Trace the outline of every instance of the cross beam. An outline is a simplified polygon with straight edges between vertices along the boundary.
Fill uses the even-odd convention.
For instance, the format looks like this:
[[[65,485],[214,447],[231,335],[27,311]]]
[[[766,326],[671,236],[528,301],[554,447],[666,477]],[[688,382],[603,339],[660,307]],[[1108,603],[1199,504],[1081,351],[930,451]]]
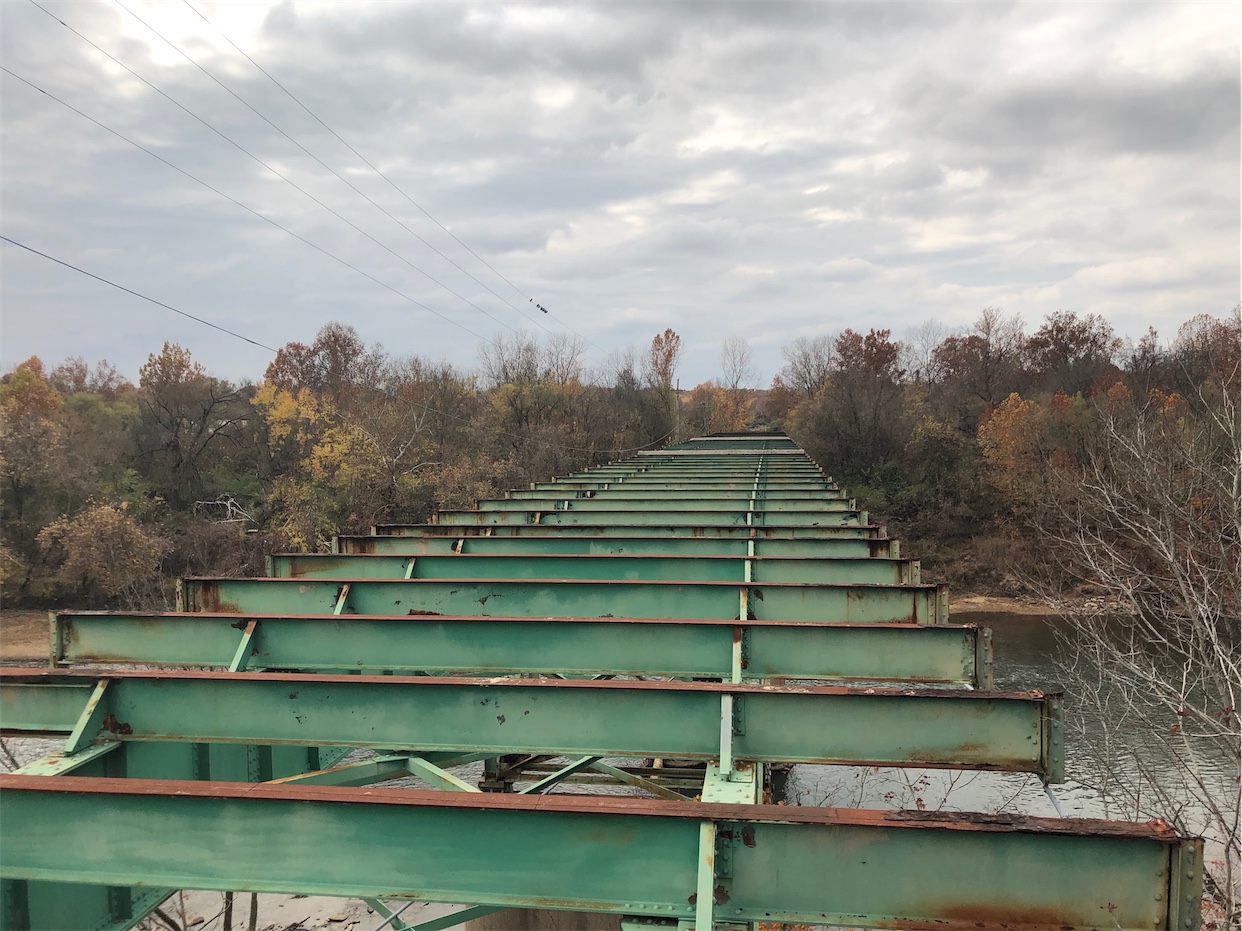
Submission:
[[[933,585],[837,585],[786,583],[738,584],[726,582],[607,580],[418,579],[400,580],[355,579],[341,580],[187,578],[179,584],[178,609],[198,612],[285,614],[348,613],[388,615],[450,615],[565,617],[642,617],[739,619],[739,594],[746,593],[747,616],[755,619],[852,623],[945,623],[947,619],[947,589]],[[343,583],[349,586],[343,611],[338,611]]]
[[[380,524],[371,526],[372,534],[380,536],[446,536],[454,538],[475,536],[529,537],[544,538],[588,537],[606,539],[629,536],[662,537],[704,539],[771,539],[794,540],[855,539],[884,539],[880,526],[863,521],[857,525],[838,526],[808,525],[780,527],[741,524],[682,526],[665,523],[655,523],[637,527],[619,527],[598,523],[573,524],[553,527],[530,524],[493,525],[401,524]]]
[[[607,674],[731,678],[733,642],[740,642],[742,679],[790,678],[828,680],[939,682],[990,688],[990,631],[971,626],[841,625],[792,622],[551,618],[504,618],[346,615],[262,616],[226,614],[113,614],[77,611],[52,615],[53,665],[113,663],[228,666],[235,656],[250,621],[256,624],[242,668],[299,671],[354,670],[481,674],[554,674],[583,677]]]
[[[565,579],[671,581],[682,580],[744,582],[747,564],[751,568],[750,580],[759,583],[879,584],[910,584],[920,582],[918,561],[869,557],[837,558],[738,556],[595,554],[540,555],[535,553],[486,555],[461,554],[413,556],[280,553],[267,556],[267,575],[280,578],[477,579]]]
[[[0,720],[6,734],[73,733],[87,714],[95,726],[82,740],[225,742],[446,751],[717,759],[727,773],[734,759],[773,762],[809,762],[978,769],[1037,773],[1049,781],[1063,781],[1060,697],[1038,693],[825,687],[787,688],[740,684],[684,682],[432,678],[151,671],[64,672],[0,669]],[[78,694],[77,712],[63,696]]]
[[[664,509],[654,512],[644,509],[607,509],[603,507],[554,509],[550,501],[546,509],[531,507],[515,510],[441,510],[436,514],[439,525],[520,525],[533,524],[545,526],[592,525],[619,527],[644,527],[650,525],[666,525],[680,527],[682,533],[688,533],[690,528],[718,526],[749,526],[746,500],[731,505],[732,510],[702,510],[689,503],[678,509]],[[859,526],[866,523],[865,512],[853,510],[825,510],[812,512],[770,511],[757,513],[752,517],[755,524],[772,527],[813,526]],[[538,502],[514,502],[524,506]]]
[[[714,920],[803,922],[881,928],[930,928],[971,931],[979,927],[1046,928],[1194,929],[1197,925],[1201,841],[1182,838],[1160,823],[1137,825],[1083,820],[739,805],[614,798],[536,797],[333,787],[256,786],[0,775],[0,814],[7,834],[0,874],[9,881],[46,881],[377,897],[601,911],[649,917],[689,919],[705,912]],[[702,826],[709,827],[717,847],[705,878],[698,867]],[[695,889],[710,888],[711,903],[701,903]],[[323,839],[331,838],[332,856],[323,856]]]
[[[819,539],[781,539],[740,537],[696,538],[645,536],[634,534],[594,538],[585,535],[537,534],[485,536],[474,534],[455,537],[451,535],[340,535],[333,538],[333,552],[343,554],[442,555],[602,554],[728,556],[746,556],[753,547],[755,557],[896,558],[899,554],[898,541],[888,538],[838,537]]]

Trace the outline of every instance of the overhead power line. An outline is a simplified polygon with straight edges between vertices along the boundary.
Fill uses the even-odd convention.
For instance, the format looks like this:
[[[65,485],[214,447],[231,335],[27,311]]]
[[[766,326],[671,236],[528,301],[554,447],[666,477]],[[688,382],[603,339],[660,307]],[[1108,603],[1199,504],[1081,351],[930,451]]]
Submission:
[[[36,0],[30,2],[160,95],[281,180],[365,237],[426,278],[507,329],[513,331],[512,327],[458,293],[385,244],[296,183],[290,178],[256,155],[203,118],[176,100],[164,91],[40,5]]]
[[[0,239],[6,242],[98,281],[187,318],[236,338],[250,344],[274,353],[278,350],[261,342],[242,335],[232,330],[153,298],[41,251],[7,236],[0,234]]]
[[[198,61],[118,0],[114,0],[116,4],[199,70],[206,76],[278,133],[340,181],[428,248],[531,322],[548,332],[539,321],[526,315],[495,292],[471,273],[441,251],[321,159],[222,81]],[[449,291],[478,309],[474,303],[444,286]]]
[[[0,233],[1,240],[109,286],[255,346],[276,354],[279,350],[232,330],[153,298],[16,240]],[[575,447],[502,431],[495,431],[500,435],[532,442],[551,447],[572,451],[618,453],[633,452],[656,445],[672,435],[672,430],[653,442],[631,448],[602,450],[591,447]],[[469,419],[449,414],[422,403],[424,410],[436,415],[463,423],[471,423]]]
[[[186,177],[253,215],[384,288],[420,308],[438,317],[481,340],[485,337],[456,320],[426,305],[286,227],[269,217],[241,202],[109,126],[92,117],[53,94],[0,64],[0,70],[63,106],[102,129],[142,151]]]
[[[215,30],[239,53],[305,112],[407,201],[449,236],[484,266],[530,303],[534,303],[534,298],[500,272],[429,212],[377,166],[368,159],[313,111],[302,101],[187,0],[181,0],[187,7]],[[599,351],[604,352],[602,348],[564,321],[540,305],[536,305],[540,310]],[[477,278],[469,276],[516,311],[520,310]],[[459,268],[461,267],[427,242],[428,246]]]

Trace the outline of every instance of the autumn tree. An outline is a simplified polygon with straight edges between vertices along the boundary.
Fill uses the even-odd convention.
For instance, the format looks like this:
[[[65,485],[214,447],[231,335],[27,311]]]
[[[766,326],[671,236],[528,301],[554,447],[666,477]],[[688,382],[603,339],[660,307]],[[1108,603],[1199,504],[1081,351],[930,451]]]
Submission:
[[[1136,818],[1161,817],[1185,834],[1205,833],[1220,853],[1208,858],[1205,889],[1231,927],[1242,917],[1238,899],[1240,822],[1238,719],[1240,681],[1238,607],[1242,594],[1239,516],[1242,511],[1242,448],[1237,391],[1218,388],[1238,383],[1237,320],[1194,322],[1190,332],[1229,333],[1229,339],[1206,340],[1221,351],[1200,353],[1201,366],[1188,396],[1156,389],[1137,395],[1121,380],[1089,400],[1060,393],[1045,406],[1011,395],[980,429],[980,441],[993,480],[1008,499],[1035,545],[1023,571],[1027,582],[1067,619],[1073,632],[1063,643],[1067,686],[1077,709],[1104,724],[1104,737],[1082,742],[1091,770],[1089,780]],[[1108,608],[1100,612],[1077,596],[1084,590],[1094,593]]]
[[[977,428],[980,417],[1021,386],[1020,377],[1023,371],[1023,355],[1026,344],[1021,318],[1015,315],[1004,315],[997,308],[988,307],[983,310],[967,332],[945,338],[932,352],[929,363],[934,385],[932,395],[940,405],[953,411],[955,424],[966,434],[972,435]]]
[[[698,435],[722,432],[735,432],[744,430],[750,421],[749,407],[737,391],[715,384],[709,380],[695,387],[685,407],[685,423],[689,432]]]
[[[681,337],[669,327],[661,334],[657,334],[653,339],[644,362],[644,374],[646,382],[651,386],[662,392],[670,392],[673,386],[676,368],[683,351]]]
[[[3,482],[0,497],[4,513],[3,532],[7,561],[6,576],[17,583],[17,595],[36,594],[39,557],[36,537],[42,527],[61,513],[55,499],[62,482],[61,468],[65,449],[65,434],[62,416],[63,399],[47,379],[42,361],[37,357],[30,357],[0,381],[0,478]]]
[[[664,332],[654,337],[643,361],[644,381],[659,399],[664,416],[661,424],[666,433],[673,431],[678,421],[680,400],[676,395],[674,385],[675,372],[683,351],[681,337],[669,327]]]
[[[38,538],[51,560],[59,566],[63,593],[80,601],[97,604],[113,602],[128,608],[153,608],[159,603],[159,561],[167,548],[167,543],[158,536],[149,532],[122,508],[97,504],[72,517],[61,517],[42,530]]]
[[[1026,349],[1032,371],[1040,380],[1041,387],[1050,394],[1062,389],[1069,395],[1088,392],[1099,379],[1115,376],[1118,371],[1114,362],[1122,347],[1122,343],[1104,317],[1094,314],[1079,315],[1073,312],[1060,311],[1049,315],[1039,329],[1027,340]]]
[[[756,375],[753,359],[753,353],[749,343],[744,337],[732,336],[723,340],[721,352],[721,364],[723,375],[723,387],[735,393],[750,386]]]
[[[871,330],[865,335],[847,328],[833,342],[828,381],[815,396],[803,402],[791,414],[790,427],[796,439],[821,462],[832,463],[842,474],[869,482],[876,478],[881,467],[893,460],[903,445],[903,412],[901,401],[900,345],[890,339],[891,330]]]
[[[805,397],[813,397],[827,385],[831,376],[834,362],[834,337],[825,335],[814,337],[799,337],[781,350],[785,365],[780,374],[782,382]]]
[[[185,348],[165,341],[161,352],[151,354],[140,370],[138,407],[140,411],[139,436],[139,454],[154,485],[176,509],[184,509],[200,497],[211,492],[208,471],[211,455],[236,442],[237,428],[247,419],[250,409],[241,393],[225,382],[211,377]]]

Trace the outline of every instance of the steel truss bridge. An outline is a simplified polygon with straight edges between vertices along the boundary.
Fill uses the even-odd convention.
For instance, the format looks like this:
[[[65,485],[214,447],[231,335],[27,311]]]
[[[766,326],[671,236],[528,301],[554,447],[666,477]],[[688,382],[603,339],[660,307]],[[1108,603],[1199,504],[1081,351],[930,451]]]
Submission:
[[[63,749],[0,779],[0,923],[6,929],[121,929],[131,927],[176,888],[343,895],[364,898],[385,918],[402,898],[468,904],[466,911],[415,927],[432,931],[509,906],[621,914],[623,928],[735,929],[776,921],[902,929],[1197,929],[1203,844],[1160,825],[1001,815],[813,808],[764,804],[765,775],[793,762],[1021,772],[1064,781],[1061,696],[993,690],[989,630],[948,623],[947,596],[793,443],[779,434],[703,437],[440,514],[435,524],[377,527],[371,536],[338,536],[331,555],[273,554],[266,579],[183,579],[176,613],[65,612],[52,616],[50,669],[4,669],[0,689],[3,734],[63,738]],[[564,782],[627,784],[640,796],[553,794]],[[482,759],[485,776],[476,786],[450,770]],[[434,791],[382,787],[413,774]],[[361,762],[342,762],[357,747],[376,751]]]

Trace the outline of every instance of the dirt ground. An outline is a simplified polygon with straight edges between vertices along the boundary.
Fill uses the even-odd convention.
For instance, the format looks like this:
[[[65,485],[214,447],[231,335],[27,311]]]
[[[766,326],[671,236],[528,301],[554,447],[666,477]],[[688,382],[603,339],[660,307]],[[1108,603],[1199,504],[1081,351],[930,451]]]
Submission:
[[[950,618],[956,613],[966,613],[981,612],[1030,616],[1051,616],[1057,613],[1046,605],[1013,598],[984,595],[963,594],[955,596],[951,591],[949,608]]]
[[[25,662],[36,661],[47,662],[49,655],[49,631],[48,612],[44,610],[6,609],[0,610],[0,661],[8,662],[19,661]]]

